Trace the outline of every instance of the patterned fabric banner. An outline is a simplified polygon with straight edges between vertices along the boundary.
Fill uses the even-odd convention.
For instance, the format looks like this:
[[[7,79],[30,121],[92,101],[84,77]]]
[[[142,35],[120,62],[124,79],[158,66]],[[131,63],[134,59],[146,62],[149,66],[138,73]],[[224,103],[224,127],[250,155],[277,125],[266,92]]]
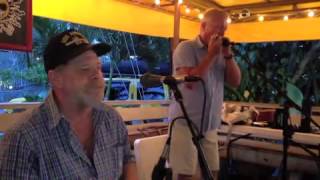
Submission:
[[[20,50],[23,51],[32,51],[32,0],[0,0],[0,49]]]

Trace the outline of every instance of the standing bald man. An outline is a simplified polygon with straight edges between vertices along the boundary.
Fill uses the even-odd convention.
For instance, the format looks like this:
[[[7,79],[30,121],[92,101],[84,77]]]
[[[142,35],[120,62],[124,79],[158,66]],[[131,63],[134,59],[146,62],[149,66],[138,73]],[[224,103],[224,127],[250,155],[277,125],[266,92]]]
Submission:
[[[236,62],[235,62],[233,53],[229,45],[226,47],[221,44],[227,27],[227,15],[222,11],[210,9],[205,14],[201,22],[200,33],[195,39],[182,42],[178,45],[173,55],[173,75],[188,75],[199,76],[205,81],[206,87],[206,104],[203,123],[201,122],[202,108],[203,100],[204,96],[201,84],[200,82],[180,84],[179,87],[183,96],[183,102],[186,108],[187,112],[197,129],[201,129],[204,136],[201,142],[209,167],[212,171],[216,180],[219,169],[219,160],[217,128],[219,127],[221,122],[220,117],[223,102],[224,82],[234,87],[240,86],[241,78],[241,72]],[[192,137],[185,120],[177,120],[173,127],[170,154],[170,163],[174,173],[178,173],[178,179],[192,179],[196,172],[198,165],[197,151],[192,141]],[[175,118],[183,115],[178,103],[175,102],[170,105],[169,112],[169,119],[173,120]]]

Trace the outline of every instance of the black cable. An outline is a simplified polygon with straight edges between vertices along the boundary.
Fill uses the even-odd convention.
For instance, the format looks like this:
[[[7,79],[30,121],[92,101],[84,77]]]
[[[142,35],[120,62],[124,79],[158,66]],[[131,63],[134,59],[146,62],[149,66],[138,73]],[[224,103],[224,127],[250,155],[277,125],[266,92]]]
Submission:
[[[181,119],[187,120],[186,119],[184,116],[180,116],[175,118],[171,121],[171,122],[169,130],[169,138],[171,138],[172,134],[172,129],[174,124],[176,120]],[[197,134],[199,134],[200,133],[198,128],[197,127],[194,123],[194,122],[191,121],[191,125],[192,124],[194,129],[196,130]]]
[[[288,126],[288,116],[289,118],[288,112],[288,108],[291,107],[295,108],[303,114],[303,108],[301,107],[297,104],[290,98],[288,96],[285,90],[279,90],[277,85],[272,81],[266,77],[264,75],[261,71],[257,71],[258,75],[264,79],[269,84],[275,89],[277,90],[279,95],[284,98],[285,98],[285,102],[283,104],[285,110],[282,124],[283,134],[283,152],[282,167],[283,171],[282,174],[282,178],[283,180],[287,179],[286,175],[287,163],[287,153],[288,147],[289,147],[292,140],[292,136],[294,132],[292,129],[292,127]],[[244,61],[252,68],[256,68],[255,67],[250,61],[245,58],[244,57]],[[317,123],[311,118],[310,117],[310,122],[320,129],[320,125]],[[306,150],[303,148],[302,148],[302,149]]]
[[[200,135],[203,136],[203,124],[205,112],[206,104],[206,97],[207,99],[206,94],[206,89],[204,80],[201,78],[200,79],[203,89],[204,96],[202,97],[204,97],[202,109],[201,122],[200,134],[201,133]]]
[[[172,171],[170,168],[166,168],[166,161],[169,160],[169,155],[171,140],[172,132],[172,128],[176,120],[181,119],[186,119],[182,116],[180,116],[175,118],[174,118],[171,123],[169,129],[169,135],[167,139],[161,154],[159,159],[157,163],[154,167],[151,175],[152,179],[153,180],[159,180],[168,179],[172,179]]]
[[[194,122],[191,121],[191,122],[196,129],[198,133],[198,135],[202,136],[200,138],[204,137],[203,136],[203,124],[205,112],[206,104],[207,97],[206,94],[207,96],[206,92],[206,88],[204,80],[202,78],[198,77],[199,78],[198,81],[200,81],[202,86],[204,96],[203,94],[203,99],[204,97],[203,102],[201,115],[201,118],[200,131],[199,131],[194,123]],[[177,119],[182,118],[186,119],[185,117],[181,116],[179,117],[178,117],[171,121],[173,121]]]
[[[174,84],[169,84],[171,85],[171,89],[173,90],[176,101],[178,102],[183,113],[186,119],[186,121],[192,136],[192,140],[194,144],[197,149],[198,153],[198,159],[201,171],[202,174],[205,180],[212,180],[214,179],[211,171],[208,166],[203,150],[199,141],[201,139],[197,135],[193,127],[192,126],[191,121],[192,121],[189,117],[185,107],[183,103],[183,98],[181,93],[178,88],[176,83],[172,83]]]
[[[203,136],[203,124],[205,112],[206,102],[206,97],[207,97],[205,84],[204,80],[201,78],[199,78],[199,80],[201,83],[203,91],[203,99],[204,97],[203,102],[201,116],[201,123],[200,132],[199,130],[195,124],[195,123],[191,121],[192,124],[198,133],[199,136],[200,134],[202,138]],[[170,136],[171,138],[171,133],[172,127],[174,123],[175,120],[180,119],[186,119],[186,118],[182,116],[178,116],[180,117],[177,117],[173,119],[171,124],[173,124],[170,127]]]
[[[176,120],[183,119],[187,119],[183,116],[180,116],[173,119],[170,125],[169,131],[169,135],[167,139],[161,154],[159,159],[157,163],[153,169],[152,174],[152,178],[153,180],[157,180],[170,179],[172,178],[172,171],[170,168],[166,168],[165,165],[167,160],[169,160],[169,154],[171,142],[172,133],[172,129],[176,121]],[[199,132],[199,131],[195,125],[196,124],[192,123],[193,126],[197,132],[198,134]]]
[[[238,140],[243,138],[247,138],[247,137],[251,136],[251,133],[249,133],[244,135],[243,135],[235,138],[229,141],[229,143],[227,145],[227,157],[228,167],[230,163],[230,151],[232,143],[233,143]]]
[[[230,171],[232,170],[231,167],[231,158],[230,160],[231,152],[230,154],[231,149],[231,145],[236,141],[240,139],[249,137],[252,134],[250,133],[243,135],[235,138],[235,139],[230,140],[228,144],[227,145],[227,153],[226,162],[227,160],[226,167],[228,176],[233,173]]]
[[[255,67],[257,66],[252,64],[248,59],[244,58],[245,63],[247,63],[250,68],[254,69],[258,69],[260,71],[257,71],[258,76],[262,77],[262,78],[276,90],[277,90],[279,95],[285,98],[290,104],[292,106],[296,109],[302,113],[303,113],[302,109],[303,108],[298,105],[290,98],[288,96],[286,93],[286,91],[280,90],[277,89],[278,85],[273,81],[266,77],[260,69],[263,69],[260,67]],[[320,129],[320,124],[319,124],[311,118],[310,117],[310,122],[314,124],[316,127]]]
[[[318,155],[309,149],[304,145],[296,142],[292,140],[291,141],[292,144],[301,148],[306,152],[313,157],[314,157],[314,160],[318,169],[318,174],[320,177],[320,159]]]
[[[181,116],[174,118],[171,122],[169,130],[169,138],[171,138],[172,134],[172,129],[174,124],[176,120],[181,119],[185,119],[185,117]]]

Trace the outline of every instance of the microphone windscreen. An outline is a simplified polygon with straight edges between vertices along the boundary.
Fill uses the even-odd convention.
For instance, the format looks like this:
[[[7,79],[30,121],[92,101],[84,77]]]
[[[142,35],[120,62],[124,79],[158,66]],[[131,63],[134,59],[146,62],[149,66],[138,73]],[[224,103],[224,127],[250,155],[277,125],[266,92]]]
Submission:
[[[146,73],[140,77],[140,83],[141,83],[143,87],[147,88],[152,87],[157,87],[162,85],[162,84],[161,80],[162,76],[149,73]]]

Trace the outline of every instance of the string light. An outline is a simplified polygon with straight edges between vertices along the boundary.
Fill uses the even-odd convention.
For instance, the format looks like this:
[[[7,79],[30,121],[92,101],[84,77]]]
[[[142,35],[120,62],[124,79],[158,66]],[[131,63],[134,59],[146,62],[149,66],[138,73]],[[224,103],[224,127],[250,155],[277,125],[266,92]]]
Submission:
[[[195,16],[197,13],[197,18],[201,20],[204,18],[204,14],[200,12],[204,10],[205,9],[201,9],[197,8],[184,4],[183,6],[184,0],[177,0],[176,2],[183,7],[181,10],[184,11],[184,14],[188,14],[186,16],[195,20],[194,14]],[[268,14],[261,15],[257,14],[258,15],[253,14],[252,17],[256,17],[258,18],[256,20],[260,22],[264,22],[266,20],[270,21],[274,20],[278,20],[282,19],[283,21],[287,21],[292,18],[296,18],[295,14],[284,15],[279,13],[275,14],[275,13],[270,15]],[[226,21],[228,24],[233,23],[243,22],[249,21],[253,21],[254,18],[252,18],[248,19],[247,17],[243,18],[240,18],[240,14],[238,14],[230,13],[232,14],[228,17]],[[313,10],[309,9],[307,12],[307,16],[311,18],[319,15],[317,10]],[[162,6],[171,5],[169,4],[161,4],[161,0],[154,0],[154,4],[158,6]],[[297,13],[301,13],[301,11]]]
[[[199,13],[201,14],[198,14],[198,17],[201,21],[204,17],[203,13]]]
[[[258,18],[259,21],[262,22],[264,21],[264,16],[260,15]]]
[[[159,6],[160,4],[160,0],[155,0],[155,4]]]
[[[232,20],[229,16],[227,19],[227,23],[229,24],[233,21]]]
[[[189,14],[191,12],[190,8],[186,7],[185,9],[185,13]]]
[[[196,8],[193,10],[197,13],[200,13],[200,10],[197,8]]]
[[[310,10],[308,13],[308,17],[314,17],[315,14],[314,11]]]

